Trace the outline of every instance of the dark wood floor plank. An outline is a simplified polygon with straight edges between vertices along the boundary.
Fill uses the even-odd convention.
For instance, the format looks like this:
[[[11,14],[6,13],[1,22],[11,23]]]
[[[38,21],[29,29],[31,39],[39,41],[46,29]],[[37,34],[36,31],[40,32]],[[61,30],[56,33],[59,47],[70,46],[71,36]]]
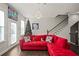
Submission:
[[[19,47],[19,45],[16,46],[1,56],[48,56],[48,51],[21,51]]]

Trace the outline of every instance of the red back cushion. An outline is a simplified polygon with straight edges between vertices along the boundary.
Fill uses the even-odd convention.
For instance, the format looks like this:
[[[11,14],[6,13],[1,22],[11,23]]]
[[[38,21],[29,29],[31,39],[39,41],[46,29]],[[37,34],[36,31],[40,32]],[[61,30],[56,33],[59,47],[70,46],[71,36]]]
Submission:
[[[31,41],[35,41],[34,40],[35,35],[32,35],[31,37]]]
[[[70,47],[70,43],[69,45],[68,41],[65,47],[65,48],[69,49]]]
[[[42,38],[45,42],[46,38],[47,35],[42,35]]]
[[[58,38],[57,42],[55,44],[56,46],[62,48],[66,48],[67,40],[67,39],[62,38]]]
[[[33,38],[30,40],[35,41],[41,41],[41,36],[39,35],[34,35],[30,38]]]
[[[55,44],[58,39],[58,36],[54,35],[53,34],[53,39]]]
[[[37,35],[39,36],[35,36],[35,41],[41,41],[41,36]]]
[[[31,41],[41,41],[41,37],[45,42],[47,36],[52,36],[53,38],[53,35],[31,35]]]

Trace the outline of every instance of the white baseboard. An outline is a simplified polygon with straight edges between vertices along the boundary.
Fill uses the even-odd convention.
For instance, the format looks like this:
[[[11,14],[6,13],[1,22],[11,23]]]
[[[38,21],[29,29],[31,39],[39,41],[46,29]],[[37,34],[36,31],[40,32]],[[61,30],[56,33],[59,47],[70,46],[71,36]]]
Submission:
[[[18,45],[16,44],[18,43],[14,44],[5,50],[0,53],[0,56],[7,52],[8,51],[16,45]]]

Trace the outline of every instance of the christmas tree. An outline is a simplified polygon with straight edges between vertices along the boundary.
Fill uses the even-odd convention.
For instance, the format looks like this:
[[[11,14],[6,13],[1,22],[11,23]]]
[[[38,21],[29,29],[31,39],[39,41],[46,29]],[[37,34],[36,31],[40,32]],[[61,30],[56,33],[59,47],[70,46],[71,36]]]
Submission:
[[[25,30],[25,35],[32,35],[31,27],[30,22],[28,19]]]

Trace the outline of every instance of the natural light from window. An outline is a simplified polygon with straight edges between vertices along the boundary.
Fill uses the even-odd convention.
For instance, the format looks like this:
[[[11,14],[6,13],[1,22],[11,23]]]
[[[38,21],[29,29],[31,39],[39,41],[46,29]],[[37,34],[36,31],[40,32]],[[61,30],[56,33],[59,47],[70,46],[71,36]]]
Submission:
[[[17,30],[16,23],[11,23],[11,44],[15,43],[17,40]]]
[[[4,41],[4,12],[0,10],[0,42]]]

